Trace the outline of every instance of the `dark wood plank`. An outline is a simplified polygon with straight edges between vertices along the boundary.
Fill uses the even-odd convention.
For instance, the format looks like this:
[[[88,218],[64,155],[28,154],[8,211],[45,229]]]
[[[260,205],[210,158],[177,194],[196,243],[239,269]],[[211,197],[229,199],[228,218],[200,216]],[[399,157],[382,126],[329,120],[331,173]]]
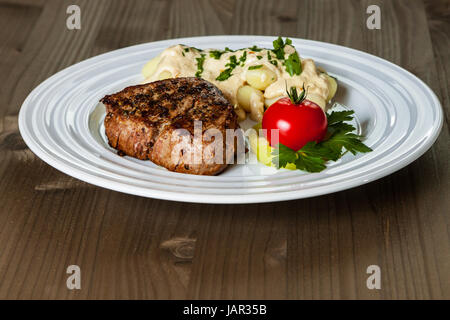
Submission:
[[[0,4],[0,68],[5,80],[0,88],[0,177],[0,298],[151,298],[236,298],[315,299],[449,298],[450,243],[448,234],[449,182],[448,118],[449,106],[449,11],[447,2],[410,0],[393,1],[309,0],[302,1],[212,0],[60,1],[2,0]],[[251,34],[292,36],[341,44],[378,55],[406,68],[428,83],[441,98],[446,116],[443,132],[431,150],[408,167],[390,176],[362,187],[317,198],[277,203],[249,205],[213,205],[187,204],[134,197],[95,187],[62,174],[35,157],[21,140],[17,127],[17,114],[21,103],[33,87],[60,69],[93,55],[133,44],[169,38],[215,34]],[[66,9],[69,4],[78,4],[82,11],[82,30],[70,31],[65,28]],[[82,272],[82,290],[72,292],[66,288],[66,267],[71,264],[80,265]],[[366,9],[369,4],[378,4],[382,10],[382,30],[365,29]],[[382,290],[368,290],[366,268],[372,264],[380,265],[382,272]]]
[[[449,198],[439,195],[440,190],[447,190],[450,178],[449,174],[448,157],[448,127],[446,123],[441,135],[430,151],[399,173],[399,180],[396,175],[386,179],[392,185],[397,205],[395,213],[399,226],[398,238],[401,245],[397,254],[401,259],[391,261],[401,263],[404,281],[399,283],[389,297],[428,298],[446,297],[450,294],[448,281],[442,281],[446,276],[449,258],[448,223],[448,209],[450,205]],[[385,12],[393,17],[388,27],[392,31],[396,26],[398,31],[391,38],[381,39],[378,35],[377,49],[374,53],[402,66],[416,75],[427,83],[436,93],[440,95],[438,74],[433,53],[433,48],[427,26],[427,19],[422,1],[399,1],[388,2],[389,6],[383,3]],[[389,273],[390,278],[394,278],[398,272],[396,268],[390,268]],[[424,32],[416,32],[418,24]],[[377,35],[371,34],[372,40],[376,40]],[[387,253],[396,248],[390,247]]]
[[[166,39],[168,35],[169,25],[169,14],[172,1],[144,1],[146,0],[133,1],[132,5],[126,1],[120,1],[114,0],[108,2],[107,11],[104,19],[101,23],[91,54],[94,55],[127,46],[144,42]]]
[[[429,28],[432,44],[436,69],[432,71],[437,79],[432,87],[438,95],[442,104],[444,113],[444,124],[441,134],[433,147],[432,154],[428,157],[433,164],[430,171],[415,175],[422,180],[417,180],[416,184],[423,183],[423,189],[427,191],[431,199],[422,206],[422,210],[427,211],[431,209],[431,223],[428,230],[432,235],[435,240],[435,245],[430,249],[436,262],[434,268],[438,270],[439,275],[433,275],[433,269],[429,271],[430,276],[434,276],[439,283],[443,297],[450,297],[450,282],[446,276],[450,268],[450,264],[449,217],[450,200],[446,191],[450,189],[450,166],[448,141],[450,140],[449,132],[450,94],[450,2],[443,0],[433,1],[427,0],[425,2]],[[431,186],[431,191],[426,187],[430,185],[426,180],[426,176],[431,170],[437,184]],[[441,189],[446,196],[438,196]],[[416,173],[420,173],[418,167]]]
[[[96,34],[96,24],[102,13],[102,1],[91,2],[83,1],[76,2],[84,9],[83,20],[83,32],[66,30],[66,9],[73,1],[55,1],[10,1],[1,3],[7,10],[4,18],[10,34],[23,32],[24,36],[15,36],[11,41],[3,42],[6,48],[1,51],[2,58],[12,52],[16,52],[16,61],[9,69],[1,86],[2,98],[0,104],[1,136],[0,175],[2,179],[0,187],[0,196],[2,201],[0,238],[2,242],[0,253],[0,296],[12,298],[40,297],[44,298],[56,296],[57,290],[66,281],[61,281],[66,267],[56,267],[62,256],[69,254],[61,245],[64,240],[65,232],[58,233],[53,230],[70,228],[70,219],[64,219],[64,213],[59,212],[66,199],[63,192],[55,193],[42,185],[63,185],[65,181],[73,181],[45,164],[31,153],[20,138],[17,125],[17,115],[21,104],[30,91],[41,81],[63,68],[88,57],[87,48],[90,48]],[[81,197],[83,201],[77,205],[86,204],[95,199],[95,194],[86,189]],[[46,275],[50,275],[49,281],[44,281]],[[75,188],[75,196],[81,191]],[[70,210],[77,210],[75,205]],[[59,285],[53,286],[54,280]],[[54,278],[55,273],[61,277]],[[24,38],[27,41],[16,41]]]

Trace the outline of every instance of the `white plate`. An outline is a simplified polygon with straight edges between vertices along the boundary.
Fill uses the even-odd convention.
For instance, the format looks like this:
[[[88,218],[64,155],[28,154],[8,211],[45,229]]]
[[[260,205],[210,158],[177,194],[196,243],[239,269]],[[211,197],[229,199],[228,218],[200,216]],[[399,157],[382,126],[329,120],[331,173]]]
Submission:
[[[370,182],[387,175],[409,164],[430,148],[440,132],[443,120],[442,109],[436,96],[422,81],[407,71],[378,57],[344,47],[310,40],[292,39],[301,56],[312,58],[339,81],[338,93],[334,100],[350,107],[356,112],[360,132],[366,136],[365,143],[375,151],[365,154],[344,156],[339,162],[330,164],[327,169],[319,173],[303,173],[299,171],[278,170],[260,165],[234,165],[218,176],[198,176],[170,172],[147,161],[118,156],[106,143],[102,125],[104,110],[97,106],[98,101],[106,94],[121,90],[126,86],[139,83],[143,80],[140,71],[144,64],[168,46],[180,43],[201,48],[223,48],[227,46],[234,49],[255,45],[271,48],[274,36],[213,36],[176,39],[142,44],[114,51],[88,59],[63,70],[45,81],[32,91],[23,104],[19,116],[19,127],[23,138],[32,151],[49,164],[67,174],[87,182],[117,191],[148,197],[189,202],[216,203],[249,203],[277,201],[310,197],[343,190]]]

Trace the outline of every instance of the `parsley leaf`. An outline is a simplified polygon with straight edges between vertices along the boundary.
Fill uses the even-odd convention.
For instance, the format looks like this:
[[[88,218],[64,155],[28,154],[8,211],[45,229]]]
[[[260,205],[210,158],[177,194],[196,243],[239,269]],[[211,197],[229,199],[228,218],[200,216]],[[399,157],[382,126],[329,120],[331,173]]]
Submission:
[[[349,124],[344,121],[352,121],[352,117],[353,111],[340,111],[327,114],[329,134],[327,139],[319,143],[313,142],[309,142],[299,150],[295,151],[286,146],[280,144],[272,152],[273,157],[272,162],[277,168],[281,168],[285,167],[289,164],[294,164],[297,169],[309,172],[320,172],[326,168],[326,162],[331,160],[335,161],[342,157],[347,150],[353,154],[359,153],[366,153],[373,150],[360,141],[362,137],[354,133],[355,127]]]
[[[225,51],[217,50],[213,50],[211,51],[210,52],[210,57],[212,57],[218,60]]]
[[[293,163],[296,161],[297,157],[297,153],[293,150],[287,147],[282,144],[278,144],[278,147],[273,150],[271,154],[273,155],[272,162],[276,167],[277,169],[285,167],[288,163]]]
[[[302,71],[302,67],[299,56],[297,52],[293,52],[295,53],[290,54],[288,58],[285,62],[286,71],[290,74],[290,76],[296,75],[300,75]]]
[[[355,130],[354,126],[345,122],[353,120],[354,111],[334,111],[327,115],[328,127],[330,135],[328,139],[322,142],[321,145],[335,153],[330,155],[329,159],[334,161],[340,158],[343,154],[343,148],[355,155],[358,152],[364,153],[372,151],[372,149],[368,147],[363,143],[361,141],[361,136],[351,133]]]
[[[252,70],[259,69],[263,67],[263,65],[252,65],[254,66],[249,66],[248,70]]]
[[[275,54],[277,59],[281,60],[286,69],[290,76],[300,75],[302,71],[302,67],[300,58],[296,50],[294,53],[289,54],[288,58],[285,60],[285,53],[284,49],[286,45],[292,45],[292,40],[287,37],[285,41],[280,37],[273,41],[273,45],[274,49],[270,50]],[[268,52],[268,61],[277,66],[276,60],[272,60],[270,55]]]
[[[276,57],[281,60],[283,60],[285,59],[284,54],[285,56],[284,47],[287,45],[292,45],[292,40],[288,38],[284,41],[283,40],[280,36],[275,40],[273,42],[273,48],[272,52],[275,53]]]
[[[263,50],[255,45],[249,48],[251,51],[258,52],[262,51]]]
[[[309,172],[319,172],[325,169],[326,168],[325,161],[325,160],[319,157],[301,156],[299,156],[297,160],[296,158],[295,164],[297,168],[297,169]]]
[[[244,51],[242,55],[239,59],[241,66],[244,66],[247,56],[247,51]]]
[[[229,66],[233,68],[238,64],[237,61],[237,59],[235,55],[231,55],[233,56],[230,56],[229,61],[230,59],[229,63],[226,64],[226,66]]]
[[[278,59],[284,60],[284,51],[285,43],[281,37],[280,36],[275,40],[273,42],[273,48],[275,48],[271,51],[275,54]],[[288,41],[290,41],[290,39],[285,40]]]
[[[226,69],[220,73],[218,77],[215,79],[219,81],[224,81],[228,79],[232,74],[232,70],[234,69],[228,68]]]
[[[278,64],[277,60],[272,60],[272,55],[271,57],[270,51],[267,51],[267,54],[269,62],[274,65],[277,66]]]
[[[247,53],[245,50],[244,52],[240,58],[239,59],[239,63],[235,55],[230,56],[229,61],[225,66],[227,67],[226,69],[222,71],[216,79],[216,80],[220,81],[224,81],[228,79],[232,74],[233,69],[240,65],[244,65],[245,61],[246,61]]]
[[[339,157],[329,158],[334,161],[338,159],[342,156],[342,148],[344,148],[348,151],[355,155],[358,152],[365,153],[373,150],[361,142],[361,136],[352,133],[338,132],[333,135],[326,141],[323,142],[322,145],[336,153]]]
[[[328,129],[329,133],[334,134],[338,132],[341,133],[347,133],[352,132],[356,129],[355,128],[354,126],[343,121],[350,121],[354,118],[352,116],[354,113],[354,111],[334,111],[330,114],[327,114]]]
[[[353,117],[352,116],[354,113],[354,111],[334,111],[330,114],[327,114],[327,117],[328,125],[332,125],[338,122],[349,121],[351,121]]]
[[[201,54],[201,56],[200,58],[196,58],[197,64],[197,71],[195,75],[197,77],[201,77],[201,75],[203,72],[204,71],[203,66],[206,56],[205,54]]]
[[[216,79],[216,80],[221,81],[227,80],[232,74],[233,69],[237,66],[237,59],[235,55],[231,55],[233,56],[230,56],[229,61],[225,66],[229,67],[222,71]]]
[[[337,122],[339,123],[335,123],[328,126],[328,129],[329,133],[333,134],[337,132],[344,133],[352,132],[356,129],[355,128],[353,125],[343,122]]]
[[[318,157],[326,159],[330,156],[330,150],[326,147],[319,143],[319,144],[313,141],[309,142],[299,150],[299,153],[303,155],[304,156]]]
[[[275,51],[276,50],[282,48],[284,48],[284,42],[281,37],[280,35],[276,40],[273,41],[273,46]]]

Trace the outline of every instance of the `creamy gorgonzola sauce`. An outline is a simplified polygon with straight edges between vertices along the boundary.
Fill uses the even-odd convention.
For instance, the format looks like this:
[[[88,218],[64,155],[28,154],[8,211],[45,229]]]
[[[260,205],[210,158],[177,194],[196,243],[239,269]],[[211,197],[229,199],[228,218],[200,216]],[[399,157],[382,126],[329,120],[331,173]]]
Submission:
[[[304,86],[307,90],[307,96],[317,96],[326,101],[329,93],[329,87],[326,76],[318,70],[312,59],[299,59],[297,63],[301,63],[301,72],[296,72],[288,69],[288,61],[291,55],[297,55],[295,48],[287,43],[283,48],[282,55],[277,56],[273,50],[254,47],[237,50],[218,50],[212,49],[202,50],[180,44],[167,48],[157,57],[147,64],[143,71],[146,83],[170,77],[180,77],[199,76],[215,84],[232,104],[237,104],[237,90],[246,84],[247,74],[250,70],[265,68],[272,71],[271,75],[274,77],[263,91],[265,101],[286,96],[286,89],[294,86],[300,89]]]

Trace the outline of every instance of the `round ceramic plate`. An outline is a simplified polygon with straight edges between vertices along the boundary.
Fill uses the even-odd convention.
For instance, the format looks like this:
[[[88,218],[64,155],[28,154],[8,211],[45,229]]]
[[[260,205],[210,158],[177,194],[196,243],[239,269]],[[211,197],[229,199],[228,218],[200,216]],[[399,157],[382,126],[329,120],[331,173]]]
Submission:
[[[229,48],[236,49],[255,45],[272,48],[273,36],[213,36],[176,39],[143,44],[125,48],[94,57],[69,67],[49,78],[32,91],[23,104],[19,116],[19,126],[23,139],[35,154],[52,166],[67,174],[92,184],[122,192],[148,197],[189,202],[216,203],[252,203],[277,201],[310,197],[335,192],[364,184],[385,176],[409,164],[429,149],[437,137],[442,126],[443,116],[440,104],[434,93],[419,79],[407,71],[378,57],[344,47],[320,42],[298,39],[291,39],[302,57],[311,57],[330,74],[338,78],[339,86],[335,101],[355,111],[359,132],[365,136],[364,142],[374,150],[370,153],[354,155],[346,154],[339,162],[329,164],[327,169],[319,173],[306,173],[298,171],[278,170],[258,164],[232,165],[218,176],[200,176],[170,172],[147,161],[142,161],[129,157],[120,157],[106,142],[103,125],[105,109],[97,104],[103,96],[120,90],[127,86],[139,83],[143,80],[140,71],[144,64],[167,47],[179,43],[201,48]]]

